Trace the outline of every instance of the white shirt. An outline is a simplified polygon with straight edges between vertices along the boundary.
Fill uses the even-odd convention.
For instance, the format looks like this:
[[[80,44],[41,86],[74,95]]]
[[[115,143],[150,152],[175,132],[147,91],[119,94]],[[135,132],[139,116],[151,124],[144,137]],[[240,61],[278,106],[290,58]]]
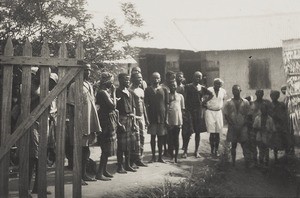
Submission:
[[[216,110],[216,111],[221,109],[223,108],[224,100],[226,96],[226,91],[222,88],[219,89],[218,96],[217,96],[213,87],[210,87],[207,89],[213,93],[213,98],[207,102],[207,108],[211,110]]]

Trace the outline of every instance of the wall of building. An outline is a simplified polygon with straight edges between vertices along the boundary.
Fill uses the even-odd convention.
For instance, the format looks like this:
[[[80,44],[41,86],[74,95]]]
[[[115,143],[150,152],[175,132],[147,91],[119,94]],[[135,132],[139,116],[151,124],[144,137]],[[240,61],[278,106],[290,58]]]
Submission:
[[[218,66],[219,68],[219,74],[221,79],[225,81],[224,87],[227,91],[229,97],[232,97],[231,89],[234,84],[239,84],[242,89],[242,96],[247,96],[251,95],[255,97],[255,90],[250,89],[249,82],[249,59],[269,59],[269,77],[271,84],[271,88],[269,89],[264,89],[265,93],[265,98],[270,99],[269,95],[271,89],[278,90],[280,90],[281,86],[285,83],[286,79],[283,67],[282,48],[273,48],[271,49],[243,50],[229,51],[219,51],[205,52],[205,57],[207,64],[207,68],[209,65]]]
[[[179,71],[179,64],[180,50],[168,49],[161,49],[145,48],[141,48],[140,51],[139,55],[138,62],[142,70],[143,76],[146,81],[149,81],[149,76],[152,74],[149,74],[149,68],[147,68],[149,63],[147,63],[146,56],[150,54],[155,55],[163,55],[165,56],[165,60],[164,71],[165,71],[163,75],[165,74],[165,72],[170,70],[173,71]]]
[[[271,84],[270,89],[264,89],[265,93],[265,98],[269,99],[270,90],[272,89],[279,90],[286,80],[285,74],[283,69],[282,48],[281,48],[246,50],[222,51],[194,52],[166,49],[162,49],[142,48],[139,57],[141,58],[139,62],[140,64],[144,54],[156,54],[165,55],[166,59],[165,71],[171,70],[176,71],[186,69],[187,71],[192,70],[200,70],[207,78],[207,85],[211,87],[213,78],[219,77],[225,81],[224,87],[228,93],[228,97],[232,97],[231,89],[234,84],[239,84],[243,90],[241,95],[244,97],[251,95],[255,98],[255,89],[251,89],[249,85],[249,60],[262,59],[267,59],[269,62],[269,77]],[[144,77],[148,76],[147,71],[146,65],[141,64]],[[197,68],[194,68],[192,63],[196,64]],[[192,78],[192,74],[185,77]],[[144,78],[147,82],[150,79]]]
[[[173,72],[179,71],[179,59],[180,55],[179,51],[168,51],[170,52],[166,53],[166,69],[167,71],[171,70],[169,71],[175,71]]]
[[[166,70],[179,71],[179,64],[180,50],[166,49],[161,49],[145,48],[141,48],[140,51],[139,56],[142,56],[146,54],[158,54],[165,55],[166,57]]]
[[[180,69],[184,74],[186,81],[186,83],[191,83],[193,79],[193,76],[196,71],[201,71],[203,74],[205,63],[204,65],[202,59],[203,61],[202,53],[198,52],[188,51],[182,51],[180,54],[180,65],[179,67]]]

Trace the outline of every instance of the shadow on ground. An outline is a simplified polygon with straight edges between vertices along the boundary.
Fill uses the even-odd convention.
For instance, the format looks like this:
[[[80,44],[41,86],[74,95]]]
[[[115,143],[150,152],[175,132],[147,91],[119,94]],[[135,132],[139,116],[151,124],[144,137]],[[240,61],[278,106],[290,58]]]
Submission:
[[[169,197],[171,190],[174,195],[184,195],[175,191],[188,191],[185,195],[194,196],[199,196],[242,197],[295,197],[296,193],[296,173],[299,172],[298,168],[300,167],[299,156],[295,158],[287,158],[281,157],[279,163],[275,165],[272,151],[270,154],[271,157],[269,167],[257,167],[250,169],[246,169],[240,145],[237,149],[237,157],[236,166],[234,167],[226,159],[230,159],[230,155],[226,157],[223,155],[217,158],[211,156],[208,140],[208,134],[203,137],[201,133],[200,159],[193,156],[193,139],[191,139],[190,151],[186,159],[181,159],[182,150],[180,150],[179,158],[179,162],[175,164],[171,162],[170,158],[164,157],[166,163],[149,163],[147,167],[142,167],[138,169],[136,173],[130,173],[123,175],[116,173],[116,157],[110,157],[108,163],[108,171],[114,175],[113,181],[107,182],[100,181],[94,182],[89,182],[89,185],[82,187],[83,197],[131,197],[134,195],[146,196],[146,197],[158,195]],[[72,171],[65,169],[65,197],[72,197]],[[53,194],[47,197],[54,197],[55,175],[54,168],[49,168],[47,174],[48,188]],[[18,197],[18,178],[10,178],[10,197]],[[99,166],[100,148],[93,148],[91,157]],[[148,162],[151,158],[151,154],[149,142],[145,144],[144,162]],[[224,142],[223,142],[220,151],[224,150]],[[280,152],[280,157],[285,153]],[[299,147],[295,153],[299,153]]]

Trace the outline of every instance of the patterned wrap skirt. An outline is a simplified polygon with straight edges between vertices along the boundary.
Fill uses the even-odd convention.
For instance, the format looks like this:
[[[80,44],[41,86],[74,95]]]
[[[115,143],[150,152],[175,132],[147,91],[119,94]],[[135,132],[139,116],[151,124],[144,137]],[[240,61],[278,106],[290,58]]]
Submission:
[[[121,125],[122,126],[118,126],[117,133],[117,146],[119,151],[134,151],[134,150],[139,148],[139,141],[137,141],[137,137],[139,136],[138,129],[135,124],[134,121],[133,117],[128,116],[124,116],[120,115],[119,117],[119,121]]]
[[[116,140],[116,134],[113,136],[109,137],[105,137],[103,133],[102,133],[96,138],[98,138],[98,142],[101,148],[103,154],[104,152],[108,157],[116,155],[116,147],[117,149]],[[105,129],[106,131],[108,127],[102,128],[103,131],[101,132],[105,132]]]
[[[137,118],[136,121],[137,126],[138,124],[139,138],[139,148],[141,149],[145,148],[144,147],[145,136],[144,135],[146,130],[146,126],[144,117],[140,117],[142,118]]]
[[[108,116],[108,121],[102,121],[101,123],[102,131],[103,132],[98,135],[97,139],[102,151],[102,153],[105,153],[108,157],[116,155],[116,147],[117,149],[116,140],[117,121],[117,116],[115,112],[111,112]]]

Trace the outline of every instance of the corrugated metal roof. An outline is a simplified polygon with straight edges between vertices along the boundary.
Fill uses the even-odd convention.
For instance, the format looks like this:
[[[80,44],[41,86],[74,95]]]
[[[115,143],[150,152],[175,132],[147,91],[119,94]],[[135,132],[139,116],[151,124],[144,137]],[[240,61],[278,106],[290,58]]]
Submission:
[[[184,35],[180,33],[180,32],[170,21],[170,23],[166,25],[164,29],[162,29],[159,31],[155,30],[150,32],[152,39],[146,41],[142,40],[137,40],[129,42],[134,46],[144,48],[148,48],[169,49],[173,49],[188,50],[195,51],[192,47],[184,37]]]
[[[154,39],[147,41],[136,40],[131,43],[137,47],[167,49],[177,49],[199,51],[232,50],[255,49],[263,49],[268,48],[281,47],[281,40],[300,37],[300,0],[241,0],[190,0],[186,1],[178,0],[154,0],[150,1],[128,0],[136,5],[137,10],[141,15],[145,22],[145,26],[138,29],[144,31],[149,31]],[[89,4],[88,9],[93,15],[93,21],[96,26],[101,26],[105,15],[116,18],[119,24],[124,24],[124,19],[120,7],[121,0],[103,0],[99,1],[93,0],[88,0]],[[278,13],[288,13],[286,14],[276,14]]]
[[[173,20],[173,24],[176,28],[178,32],[171,35],[173,36],[180,32],[181,37],[177,35],[178,40],[173,41],[178,43],[179,48],[174,48],[177,49],[190,49],[196,51],[212,51],[235,50],[256,49],[277,48],[282,46],[282,40],[296,38],[300,38],[300,13],[290,13],[288,14],[284,14],[261,16],[229,17],[225,18],[205,19],[177,19]],[[148,43],[148,47],[160,46],[156,48],[172,48],[173,46],[169,44],[171,33],[163,39],[154,37],[154,39]],[[184,45],[189,47],[180,48],[183,44],[181,43],[187,43]],[[147,46],[146,42],[143,47]],[[161,40],[165,40],[162,44]]]
[[[128,55],[129,56],[124,57],[126,58],[115,60],[107,60],[103,61],[103,63],[114,64],[136,64],[137,62],[133,57]]]
[[[300,38],[300,13],[293,13],[291,14],[286,14],[262,16],[241,17],[235,18],[223,18],[204,20],[175,20],[174,23],[189,40],[193,47],[196,51],[227,50],[257,49],[268,48],[276,48],[282,46],[282,40],[294,38]]]

